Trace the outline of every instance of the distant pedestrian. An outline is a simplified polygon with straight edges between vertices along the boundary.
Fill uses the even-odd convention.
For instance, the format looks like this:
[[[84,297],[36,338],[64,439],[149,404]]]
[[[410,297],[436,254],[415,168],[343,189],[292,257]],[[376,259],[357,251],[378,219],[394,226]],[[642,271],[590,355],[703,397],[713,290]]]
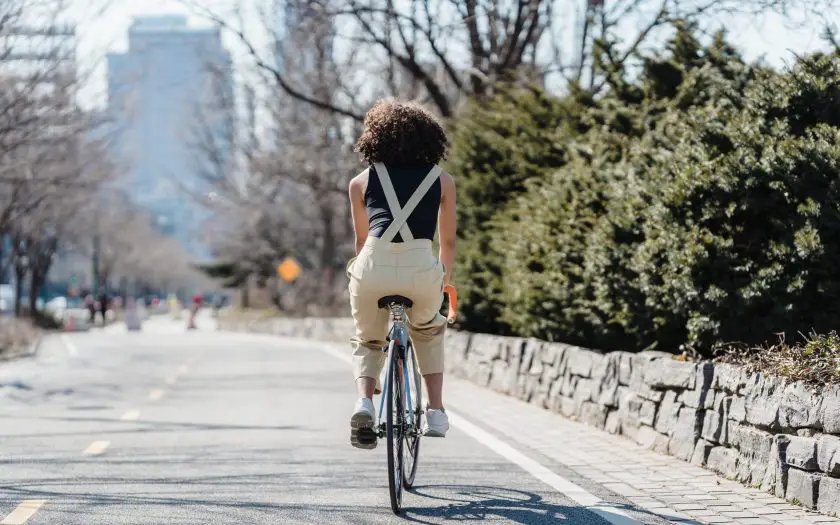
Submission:
[[[84,302],[85,306],[88,311],[90,324],[93,325],[95,324],[96,308],[95,300],[92,294],[88,293],[85,297]]]
[[[99,296],[99,303],[102,319],[102,327],[106,326],[107,322],[107,314],[109,303],[108,304],[109,299],[107,293],[104,291],[102,291]]]

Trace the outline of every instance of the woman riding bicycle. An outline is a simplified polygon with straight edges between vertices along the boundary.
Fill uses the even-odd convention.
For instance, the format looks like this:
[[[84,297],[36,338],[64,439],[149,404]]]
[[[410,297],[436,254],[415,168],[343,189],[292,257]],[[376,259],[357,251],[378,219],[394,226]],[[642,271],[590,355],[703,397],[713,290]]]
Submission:
[[[352,338],[354,371],[359,398],[351,419],[351,441],[357,448],[374,448],[377,443],[361,444],[352,437],[359,429],[374,427],[376,417],[372,396],[380,391],[378,380],[386,355],[382,351],[388,331],[389,311],[378,308],[378,300],[384,296],[401,295],[412,300],[413,305],[408,311],[411,333],[420,370],[426,383],[428,398],[424,436],[444,437],[449,427],[448,417],[442,403],[444,336],[447,320],[440,312],[443,287],[450,282],[455,257],[456,213],[455,186],[452,177],[436,165],[445,158],[448,141],[442,127],[432,114],[417,104],[397,101],[379,101],[366,113],[363,132],[355,147],[368,167],[350,182],[349,195],[355,234],[356,256],[347,265],[351,308],[357,334]],[[437,229],[439,234],[440,254],[435,258],[432,243]]]

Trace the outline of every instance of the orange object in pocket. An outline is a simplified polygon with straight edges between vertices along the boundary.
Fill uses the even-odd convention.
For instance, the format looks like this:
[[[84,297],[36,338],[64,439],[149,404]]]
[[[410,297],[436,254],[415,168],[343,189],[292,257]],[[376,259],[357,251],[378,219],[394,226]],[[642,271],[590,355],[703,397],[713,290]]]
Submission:
[[[457,291],[455,287],[451,284],[447,284],[444,288],[444,293],[447,293],[449,297],[449,305],[447,317],[450,324],[455,322],[457,311]]]

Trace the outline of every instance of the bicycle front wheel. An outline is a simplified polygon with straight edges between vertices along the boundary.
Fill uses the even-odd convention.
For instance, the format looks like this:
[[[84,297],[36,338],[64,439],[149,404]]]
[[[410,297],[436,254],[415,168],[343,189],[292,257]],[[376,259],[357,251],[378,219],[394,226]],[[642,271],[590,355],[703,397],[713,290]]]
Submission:
[[[404,382],[402,375],[402,360],[400,356],[400,349],[393,340],[389,344],[388,357],[388,383],[386,407],[386,421],[387,453],[389,490],[392,510],[396,514],[400,514],[404,474],[403,469],[403,452],[405,411],[403,397]]]
[[[423,426],[422,421],[422,381],[421,374],[418,368],[413,346],[409,340],[408,347],[405,353],[405,364],[403,368],[405,375],[404,387],[406,394],[407,423],[404,438],[404,484],[405,488],[411,488],[414,483],[419,460],[420,446],[420,439]]]

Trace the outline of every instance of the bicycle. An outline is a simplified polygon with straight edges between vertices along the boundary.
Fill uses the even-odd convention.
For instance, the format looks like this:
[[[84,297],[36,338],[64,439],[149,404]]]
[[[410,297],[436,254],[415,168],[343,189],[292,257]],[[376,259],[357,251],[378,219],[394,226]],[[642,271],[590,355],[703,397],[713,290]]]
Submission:
[[[409,321],[406,310],[412,307],[413,302],[405,297],[396,295],[381,298],[378,303],[379,308],[390,310],[391,326],[383,351],[388,355],[385,379],[380,400],[379,415],[380,422],[372,429],[360,430],[359,441],[368,441],[385,438],[387,442],[387,459],[390,502],[393,512],[397,514],[401,513],[403,488],[411,488],[415,479],[419,459],[420,441],[423,429],[422,380],[409,330]],[[444,297],[449,301],[443,305],[448,311],[448,323],[454,322],[457,304],[457,292],[453,286],[447,285],[444,289]],[[381,421],[383,414],[387,415],[385,421]]]

